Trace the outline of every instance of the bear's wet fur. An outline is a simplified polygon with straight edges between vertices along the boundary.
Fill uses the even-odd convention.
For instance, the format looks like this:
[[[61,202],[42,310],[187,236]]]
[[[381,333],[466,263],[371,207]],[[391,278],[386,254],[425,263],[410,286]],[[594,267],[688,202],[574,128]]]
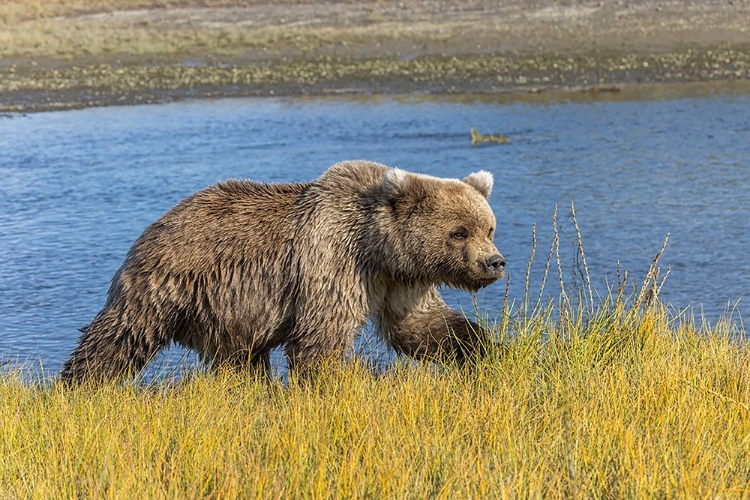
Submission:
[[[411,173],[367,161],[348,161],[335,164],[316,181],[305,183],[271,184],[233,180],[209,187],[185,199],[147,228],[130,249],[121,268],[114,275],[104,307],[83,331],[78,345],[62,370],[61,379],[68,382],[101,381],[139,372],[161,349],[173,342],[197,351],[202,359],[218,365],[268,367],[270,349],[282,345],[292,369],[312,366],[326,358],[344,356],[352,347],[356,333],[370,319],[381,337],[398,352],[419,359],[463,359],[487,341],[486,332],[444,303],[436,286],[443,285],[476,291],[502,277],[505,263],[493,242],[496,220],[487,202],[494,181],[491,174],[482,170],[458,181]]]

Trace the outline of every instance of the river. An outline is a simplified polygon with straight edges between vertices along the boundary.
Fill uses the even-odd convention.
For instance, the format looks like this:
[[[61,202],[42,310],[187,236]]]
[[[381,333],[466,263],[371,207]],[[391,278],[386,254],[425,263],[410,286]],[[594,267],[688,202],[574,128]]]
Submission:
[[[747,85],[683,86],[645,87],[616,93],[491,96],[283,99],[233,99],[65,111],[0,117],[0,362],[41,368],[53,375],[75,345],[79,328],[88,323],[103,305],[110,279],[141,230],[184,197],[208,185],[233,177],[278,182],[316,179],[329,165],[344,159],[368,159],[432,175],[459,178],[482,168],[495,174],[495,187],[490,201],[498,220],[496,244],[509,262],[511,300],[522,301],[533,224],[537,226],[537,258],[532,269],[532,295],[537,294],[552,235],[553,208],[558,204],[563,272],[567,283],[574,284],[576,237],[570,218],[570,201],[574,201],[593,287],[602,296],[617,279],[617,266],[629,270],[632,283],[642,279],[667,234],[671,237],[660,265],[672,268],[660,296],[676,313],[686,308],[699,320],[714,322],[731,310],[734,322],[750,314],[750,195],[750,94]],[[499,316],[506,283],[499,283],[479,293],[482,309],[491,319]],[[510,144],[471,146],[469,131],[474,126],[481,132],[507,135]],[[450,303],[473,311],[471,297],[464,292],[446,291]],[[556,273],[548,280],[546,293],[553,297],[560,293]]]

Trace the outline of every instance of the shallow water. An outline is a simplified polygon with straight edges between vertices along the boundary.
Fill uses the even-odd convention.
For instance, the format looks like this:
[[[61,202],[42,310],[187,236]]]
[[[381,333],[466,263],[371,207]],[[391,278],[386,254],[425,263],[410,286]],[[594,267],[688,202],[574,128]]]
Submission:
[[[606,294],[606,282],[616,282],[617,263],[641,280],[667,234],[672,235],[661,263],[672,267],[661,297],[678,309],[689,306],[713,322],[750,291],[750,198],[750,94],[742,88],[660,87],[638,93],[518,97],[397,98],[284,100],[240,99],[43,113],[0,119],[0,361],[23,362],[54,374],[76,343],[79,327],[87,324],[103,305],[110,279],[141,230],[182,198],[210,184],[232,177],[269,181],[297,181],[317,178],[329,165],[343,159],[363,158],[433,175],[459,177],[481,168],[494,172],[496,182],[491,202],[498,219],[497,244],[509,263],[512,300],[521,300],[533,224],[537,225],[538,254],[532,272],[532,291],[535,298],[552,236],[553,206],[560,205],[561,253],[567,287],[573,283],[576,239],[570,219],[570,202],[574,200],[590,273],[596,291]],[[484,310],[494,319],[502,305],[504,282],[479,293]],[[470,144],[469,129],[508,135],[512,144],[477,147]],[[448,290],[449,302],[472,311],[473,307],[468,294]],[[555,272],[548,280],[547,293],[557,296],[559,283]],[[750,312],[746,297],[735,308],[734,319]]]

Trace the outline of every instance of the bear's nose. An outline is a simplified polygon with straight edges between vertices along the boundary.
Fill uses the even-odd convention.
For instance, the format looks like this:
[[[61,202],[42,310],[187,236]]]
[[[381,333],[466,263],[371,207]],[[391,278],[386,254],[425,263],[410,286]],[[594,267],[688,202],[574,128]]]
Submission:
[[[504,270],[506,263],[502,255],[497,254],[488,258],[486,262],[487,269],[494,274],[497,274],[503,270]]]

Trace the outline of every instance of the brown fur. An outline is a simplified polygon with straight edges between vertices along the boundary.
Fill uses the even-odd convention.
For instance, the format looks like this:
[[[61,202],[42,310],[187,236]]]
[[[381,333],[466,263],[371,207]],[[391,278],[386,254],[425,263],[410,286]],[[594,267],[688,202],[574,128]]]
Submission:
[[[83,331],[78,345],[60,374],[64,381],[102,380],[140,371],[162,348],[174,342],[197,351],[205,359],[220,364],[268,366],[268,351],[282,344],[292,367],[308,366],[330,356],[340,356],[352,347],[356,332],[371,318],[383,338],[398,352],[422,359],[461,358],[486,339],[481,329],[445,304],[435,286],[441,284],[473,290],[487,285],[502,276],[504,263],[492,241],[495,219],[486,201],[493,183],[488,172],[473,174],[461,182],[408,173],[371,162],[355,161],[336,164],[314,182],[295,184],[264,184],[246,181],[230,181],[205,189],[184,200],[145,230],[135,243],[113,279],[104,308]]]

